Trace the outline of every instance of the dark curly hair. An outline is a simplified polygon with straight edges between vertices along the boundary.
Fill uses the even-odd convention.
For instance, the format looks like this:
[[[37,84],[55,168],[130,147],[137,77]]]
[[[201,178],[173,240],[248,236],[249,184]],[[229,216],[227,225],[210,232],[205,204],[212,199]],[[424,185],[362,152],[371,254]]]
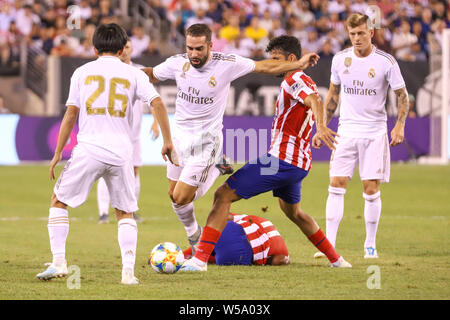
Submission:
[[[291,54],[295,55],[297,59],[301,59],[301,45],[299,40],[295,37],[286,35],[281,35],[283,36],[276,37],[270,40],[269,44],[267,45],[266,52],[270,52],[274,50],[278,50],[282,51],[286,58]]]

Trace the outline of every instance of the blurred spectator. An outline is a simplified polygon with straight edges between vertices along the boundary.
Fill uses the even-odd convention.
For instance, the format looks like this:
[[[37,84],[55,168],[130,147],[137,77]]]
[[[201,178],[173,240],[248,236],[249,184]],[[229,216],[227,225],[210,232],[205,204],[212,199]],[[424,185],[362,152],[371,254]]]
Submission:
[[[439,1],[435,1],[434,4],[432,1],[432,11],[433,19],[434,21],[439,19],[440,20],[445,20],[447,14],[446,10],[445,5],[443,2]]]
[[[86,38],[84,38],[79,45],[75,50],[74,55],[80,57],[84,58],[88,58],[95,57],[95,53],[94,48],[90,39]]]
[[[337,14],[339,17],[339,14],[345,11],[345,6],[343,2],[343,0],[333,0],[335,1],[330,1],[328,7],[328,13],[331,14]]]
[[[184,34],[185,28],[185,26],[189,18],[195,16],[195,12],[192,10],[190,5],[189,0],[180,0],[179,4],[180,6],[176,13],[176,18],[175,25],[178,31],[182,34]]]
[[[65,39],[62,39],[58,45],[54,46],[52,50],[51,51],[51,55],[60,56],[70,57],[71,56],[74,54],[74,50],[68,45]]]
[[[88,20],[91,16],[92,12],[92,10],[87,0],[80,0],[79,6],[80,14],[80,18],[84,20]]]
[[[269,33],[269,38],[277,37],[286,34],[286,30],[282,27],[280,19],[273,19],[273,22],[271,31]]]
[[[205,24],[211,27],[214,22],[210,17],[206,16],[206,8],[202,5],[198,5],[198,6],[195,12],[195,15],[186,20],[185,29],[189,28],[191,25],[196,24]]]
[[[110,0],[100,0],[99,5],[99,14],[100,12],[99,19],[101,21],[105,18],[109,18],[114,16],[114,12],[112,8],[110,6]]]
[[[444,20],[438,19],[432,24],[430,32],[428,35],[428,40],[430,47],[430,51],[434,53],[439,53],[442,51],[443,39],[443,31],[446,27],[446,24]]]
[[[379,49],[386,52],[391,54],[392,52],[390,41],[391,38],[389,30],[386,28],[382,28],[374,30],[373,44]]]
[[[38,24],[40,23],[40,19],[37,15],[32,12],[32,7],[27,4],[22,7],[23,8],[18,11],[16,17],[16,21],[17,27],[21,34],[25,36],[27,36],[31,33],[33,24]]]
[[[415,102],[416,102],[415,99],[414,95],[410,94],[409,95],[409,108],[408,117],[413,118],[417,117],[417,114]]]
[[[219,6],[218,2],[215,0],[210,0],[208,3],[208,8],[206,12],[206,16],[213,20],[214,23],[221,23],[223,18],[223,7],[221,6]]]
[[[391,45],[397,59],[407,61],[413,61],[414,59],[412,52],[412,45],[418,42],[418,40],[416,36],[410,32],[410,23],[406,20],[402,20],[400,27],[398,27],[393,35]]]
[[[424,8],[422,12],[421,19],[422,28],[422,32],[427,35],[430,32],[432,23],[433,23],[432,18],[432,11],[428,8]]]
[[[240,33],[239,21],[239,17],[234,15],[234,16],[230,16],[229,23],[223,27],[222,28],[219,33],[220,37],[230,42],[234,40]]]
[[[158,15],[159,16],[161,20],[168,20],[168,13],[167,15],[168,8],[163,4],[162,0],[147,0],[147,2]]]
[[[368,5],[365,0],[355,0],[353,4],[351,6],[351,10],[354,12],[358,12],[364,14],[366,11],[368,7]]]
[[[263,14],[259,22],[260,27],[263,28],[269,32],[273,29],[273,20],[280,20],[277,18],[272,18],[271,14],[269,9],[266,9],[263,13]]]
[[[259,18],[254,16],[251,20],[250,25],[246,28],[245,29],[245,36],[252,39],[255,43],[257,43],[261,40],[267,37],[268,37],[269,33],[266,29],[261,27],[259,24]]]
[[[322,1],[320,0],[310,0],[310,4],[309,9],[313,14],[314,15],[314,19],[317,20],[325,13],[323,12],[322,11]]]
[[[426,55],[424,56],[428,57],[428,43],[426,35],[423,31],[422,29],[422,25],[420,21],[415,21],[412,26],[412,33],[417,37],[419,46],[420,46],[420,51],[421,51]]]
[[[427,61],[427,57],[425,53],[421,50],[421,47],[419,43],[417,42],[413,44],[411,48],[411,54],[412,58],[411,61]]]
[[[218,23],[214,23],[211,28],[212,32],[212,51],[223,52],[225,52],[225,50],[228,44],[228,42],[226,39],[220,38],[219,34],[221,27],[222,26]]]
[[[132,35],[130,38],[131,43],[133,48],[133,51],[131,55],[131,58],[135,58],[141,56],[148,48],[150,43],[150,39],[149,35],[144,32],[144,28],[141,26],[135,26],[132,30]]]
[[[318,52],[321,48],[321,44],[320,40],[318,36],[318,33],[314,27],[310,27],[308,28],[307,29],[307,38],[303,41],[302,46],[302,50],[304,54],[312,52]]]
[[[262,16],[267,9],[269,11],[272,18],[278,18],[280,17],[282,12],[282,8],[279,1],[275,0],[264,0],[260,2],[259,9],[259,14]]]
[[[330,60],[330,62],[334,55],[332,51],[331,41],[329,40],[328,40],[324,42],[321,49],[318,53],[322,61],[323,60]]]
[[[250,38],[246,37],[244,31],[242,31],[231,41],[228,44],[225,48],[224,52],[227,53],[232,53],[245,57],[252,57],[253,53],[256,49],[256,45],[254,41]]]
[[[303,46],[303,41],[307,39],[308,35],[308,33],[305,28],[305,26],[301,19],[293,19],[292,26],[292,27],[289,33],[292,36],[296,37],[301,43]]]
[[[291,4],[292,12],[292,16],[297,19],[301,20],[304,25],[306,26],[310,25],[314,23],[314,14],[310,11],[309,10],[309,6],[307,1],[303,0],[294,0]]]

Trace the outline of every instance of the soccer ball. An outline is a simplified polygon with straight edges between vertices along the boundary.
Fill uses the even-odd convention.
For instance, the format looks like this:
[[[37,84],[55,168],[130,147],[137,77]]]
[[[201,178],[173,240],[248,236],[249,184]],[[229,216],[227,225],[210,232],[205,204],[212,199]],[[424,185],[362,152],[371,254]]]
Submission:
[[[156,272],[161,273],[171,274],[177,272],[180,268],[185,260],[183,252],[178,245],[170,242],[165,242],[159,244],[154,247],[149,258],[148,262]]]

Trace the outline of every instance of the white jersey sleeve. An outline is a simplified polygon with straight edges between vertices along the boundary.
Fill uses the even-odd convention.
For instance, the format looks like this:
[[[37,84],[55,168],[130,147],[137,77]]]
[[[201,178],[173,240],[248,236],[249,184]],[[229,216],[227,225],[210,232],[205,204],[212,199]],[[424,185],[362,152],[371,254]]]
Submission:
[[[332,60],[331,71],[330,81],[335,85],[339,85],[341,84],[341,80],[339,74],[337,64],[337,58],[335,55]]]
[[[157,79],[161,81],[170,80],[175,80],[175,72],[177,71],[175,67],[177,65],[175,62],[178,55],[167,58],[164,62],[163,62],[153,68],[153,74]]]
[[[232,67],[230,71],[230,81],[232,81],[238,78],[250,73],[254,71],[255,67],[255,61],[251,59],[240,56],[238,55],[232,54],[228,56],[233,58],[235,58],[235,63],[232,64]]]
[[[80,98],[80,91],[79,74],[78,69],[76,69],[71,78],[68,98],[66,102],[66,106],[70,105],[75,106],[79,108],[81,107]]]
[[[137,83],[136,90],[137,98],[143,102],[148,105],[149,104],[156,98],[160,96],[154,87],[149,81],[147,75],[142,71],[137,69],[136,71],[137,75]]]
[[[395,63],[391,65],[391,67],[387,70],[386,75],[386,79],[392,89],[392,90],[396,90],[402,88],[406,86],[399,67],[398,63],[395,61]]]

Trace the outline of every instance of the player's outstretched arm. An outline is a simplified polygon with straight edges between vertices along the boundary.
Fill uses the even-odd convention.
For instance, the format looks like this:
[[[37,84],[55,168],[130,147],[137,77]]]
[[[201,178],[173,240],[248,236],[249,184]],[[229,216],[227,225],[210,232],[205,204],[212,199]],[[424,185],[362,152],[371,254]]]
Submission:
[[[153,68],[151,67],[147,67],[142,69],[141,70],[145,73],[146,73],[149,78],[150,82],[152,83],[156,83],[161,82],[154,76],[153,72]]]
[[[153,114],[157,120],[159,124],[163,138],[163,147],[161,151],[164,160],[167,161],[167,157],[172,164],[178,165],[178,160],[177,162],[175,150],[172,141],[170,127],[167,111],[163,103],[162,99],[159,97],[152,100],[151,105],[153,109]]]
[[[292,71],[299,70],[303,70],[311,66],[315,66],[319,60],[319,56],[315,53],[309,53],[304,55],[301,59],[292,61],[284,61],[273,59],[268,59],[255,62],[255,67],[254,72],[258,73],[271,74],[277,75]]]
[[[404,139],[404,131],[406,119],[409,111],[409,99],[407,91],[405,87],[394,91],[396,95],[397,99],[398,117],[397,121],[391,133],[391,141],[390,145],[395,146],[402,143]]]
[[[59,132],[57,144],[53,158],[51,161],[49,171],[50,175],[50,179],[55,179],[54,168],[57,164],[62,158],[62,153],[64,148],[67,143],[71,133],[77,120],[79,113],[79,108],[75,106],[68,106],[61,124],[60,130]]]
[[[312,143],[313,148],[320,148],[323,143],[332,150],[336,149],[335,148],[334,144],[337,143],[335,138],[338,134],[332,130],[327,127],[322,100],[315,94],[309,94],[304,100],[306,105],[311,107],[313,112],[316,124],[316,133],[313,138]]]

